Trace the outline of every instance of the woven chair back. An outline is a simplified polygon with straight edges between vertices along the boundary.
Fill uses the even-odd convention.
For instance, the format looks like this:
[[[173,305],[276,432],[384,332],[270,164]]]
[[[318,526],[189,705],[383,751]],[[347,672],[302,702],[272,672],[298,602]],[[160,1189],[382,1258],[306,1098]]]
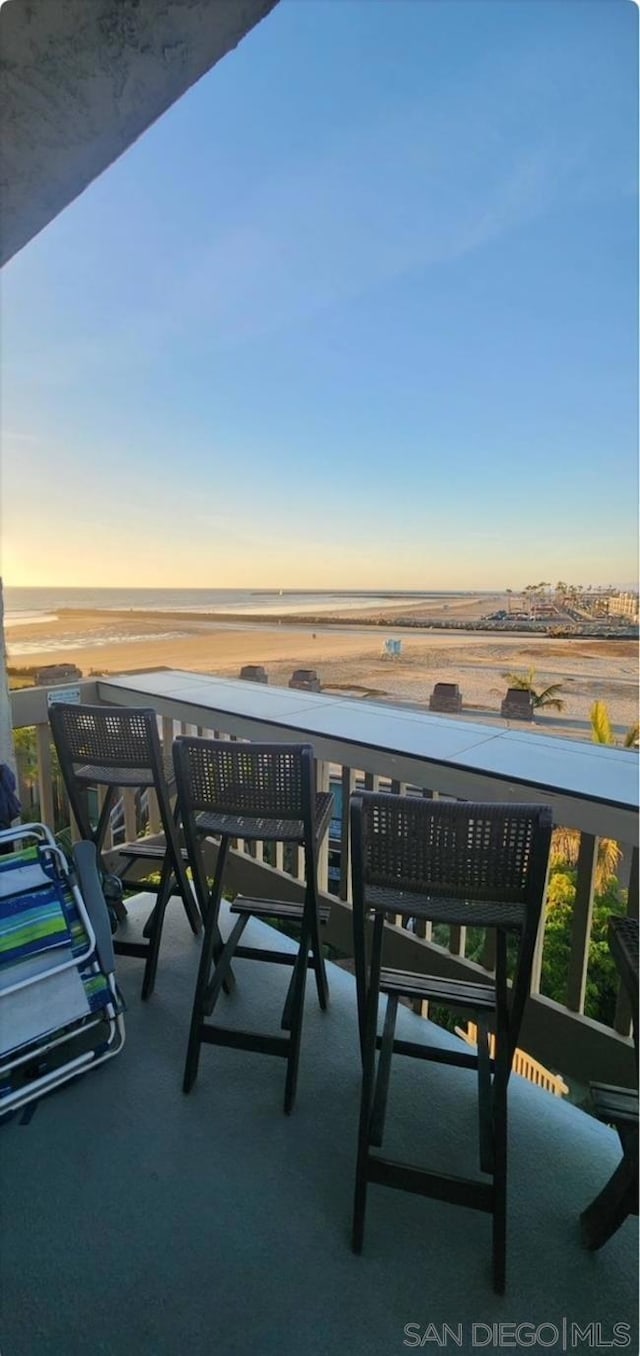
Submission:
[[[301,820],[311,813],[312,800],[311,795],[313,764],[313,753],[310,746],[243,743],[184,737],[176,741],[176,766],[179,771],[180,796],[185,812],[214,811],[221,814],[259,818]]]
[[[437,801],[379,793],[363,793],[359,798],[362,808],[362,871],[364,884],[420,894],[510,903],[524,903],[528,895],[535,856],[535,847],[542,820],[551,830],[548,807]]]
[[[152,710],[137,708],[97,707],[57,704],[50,709],[50,722],[58,752],[74,765],[88,764],[106,768],[111,767],[139,769],[154,769],[161,754],[155,714]]]

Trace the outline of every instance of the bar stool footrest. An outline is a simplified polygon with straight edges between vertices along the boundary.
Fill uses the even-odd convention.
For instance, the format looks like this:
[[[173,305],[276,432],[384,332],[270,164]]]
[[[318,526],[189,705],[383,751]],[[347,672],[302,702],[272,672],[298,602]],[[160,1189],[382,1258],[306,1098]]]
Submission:
[[[290,1036],[285,1037],[221,1027],[203,1023],[200,1028],[199,1039],[201,1043],[223,1046],[277,1056],[288,1057],[291,1044]]]
[[[167,850],[164,842],[156,842],[150,841],[146,843],[144,839],[140,841],[115,845],[111,852],[127,858],[140,858],[144,860],[163,862]],[[188,856],[185,848],[181,848],[181,858],[188,865]]]
[[[149,953],[149,943],[131,942],[114,937],[113,942],[115,954],[147,959]]]
[[[302,921],[304,913],[304,904],[293,903],[281,901],[237,896],[230,908],[230,913],[244,914],[262,918],[274,918],[282,922],[290,921],[297,922]],[[326,925],[330,916],[330,906],[321,904],[318,907],[318,916],[321,923]]]
[[[368,1158],[366,1171],[368,1180],[375,1183],[401,1189],[413,1193],[492,1213],[494,1201],[494,1189],[492,1184],[451,1175],[434,1173],[418,1167],[370,1154]]]
[[[614,1126],[623,1125],[630,1127],[637,1127],[639,1120],[639,1106],[638,1093],[632,1089],[597,1083],[590,1083],[590,1090],[595,1113],[598,1119]]]
[[[383,968],[380,974],[380,993],[434,1001],[480,1010],[494,1011],[496,1004],[495,991],[494,987],[462,981],[446,979]]]

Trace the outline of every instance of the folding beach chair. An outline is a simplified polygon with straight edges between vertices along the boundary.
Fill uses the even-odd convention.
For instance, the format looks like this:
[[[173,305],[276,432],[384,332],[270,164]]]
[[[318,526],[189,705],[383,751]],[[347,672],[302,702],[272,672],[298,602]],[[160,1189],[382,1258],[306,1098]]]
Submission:
[[[114,957],[109,919],[97,872],[95,844],[83,842],[74,847],[74,865],[72,869],[48,828],[40,824],[20,825],[0,833],[0,1116],[38,1098],[63,1083],[114,1056],[122,1049],[125,1037],[121,1003],[114,976]]]

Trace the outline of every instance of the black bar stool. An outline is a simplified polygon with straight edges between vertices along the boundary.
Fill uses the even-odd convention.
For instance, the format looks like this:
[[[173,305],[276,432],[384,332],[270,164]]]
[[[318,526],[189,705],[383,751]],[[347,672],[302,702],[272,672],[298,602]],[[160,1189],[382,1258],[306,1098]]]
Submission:
[[[224,1045],[284,1057],[287,1061],[284,1108],[287,1115],[293,1108],[296,1088],[307,972],[309,966],[314,970],[319,1003],[324,1010],[328,1001],[328,985],[320,938],[320,926],[328,920],[329,907],[319,904],[317,882],[318,850],[329,828],[333,799],[331,793],[315,792],[313,752],[309,745],[238,743],[180,736],[174,743],[174,761],[185,839],[196,892],[205,921],[204,940],[194,999],[183,1086],[188,1094],[197,1076],[201,1043]],[[230,909],[238,917],[226,942],[219,929],[220,904],[229,845],[235,839],[296,844],[304,847],[306,884],[303,904],[237,896]],[[229,1029],[207,1022],[223,989],[229,992],[233,982],[231,964],[234,957],[293,966],[281,1022],[285,1036]],[[297,952],[278,951],[239,945],[250,917],[298,925],[301,935]],[[202,848],[207,837],[220,839],[214,878],[209,890]]]
[[[504,1292],[506,1259],[507,1087],[531,976],[535,945],[544,896],[552,822],[548,807],[427,801],[416,797],[363,793],[351,798],[354,947],[363,1070],[352,1242],[354,1252],[362,1251],[368,1183],[375,1182],[488,1212],[493,1216],[493,1279],[496,1292]],[[457,1178],[391,1160],[374,1151],[382,1146],[392,1055],[401,1054],[477,1070],[478,1088],[480,1169],[490,1180]],[[496,930],[496,982],[481,984],[383,968],[382,957],[385,917],[395,915],[457,926],[472,926]],[[478,1028],[477,1055],[395,1038],[398,1003],[401,996],[474,1011]],[[380,993],[388,998],[382,1037],[376,1036]],[[374,918],[371,957],[368,967],[365,946],[365,921]],[[495,1058],[489,1052],[489,1025],[495,1027]],[[509,937],[515,941],[515,956],[506,952]],[[508,967],[514,966],[511,987],[507,981]]]
[[[592,1082],[590,1088],[592,1103],[597,1118],[615,1128],[619,1136],[622,1149],[622,1158],[614,1172],[594,1201],[582,1213],[580,1219],[583,1244],[590,1250],[597,1250],[606,1243],[629,1216],[638,1214],[639,1101],[637,1089]],[[637,1085],[638,1077],[639,923],[633,917],[616,917],[609,920],[609,941],[612,954],[631,1007]]]
[[[49,715],[52,734],[71,808],[82,838],[93,841],[101,853],[112,809],[118,792],[126,788],[146,788],[155,790],[165,841],[153,843],[143,839],[117,846],[123,864],[117,873],[123,885],[127,885],[127,872],[135,860],[142,858],[156,864],[160,877],[154,909],[145,927],[146,942],[138,943],[114,939],[116,953],[145,958],[142,994],[144,1000],[153,993],[165,910],[170,896],[175,893],[181,896],[191,929],[197,935],[201,924],[196,900],[188,879],[178,838],[179,807],[171,808],[171,796],[175,791],[172,761],[163,759],[155,712],[151,709],[98,706],[59,704],[52,705]],[[95,827],[91,822],[87,790],[95,787],[106,787],[106,795]]]

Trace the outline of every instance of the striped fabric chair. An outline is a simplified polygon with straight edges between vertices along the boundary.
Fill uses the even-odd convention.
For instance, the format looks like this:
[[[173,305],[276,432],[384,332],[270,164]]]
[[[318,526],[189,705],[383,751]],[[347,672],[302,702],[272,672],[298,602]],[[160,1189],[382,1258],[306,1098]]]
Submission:
[[[0,957],[0,1117],[20,1107],[119,1052],[125,1042],[122,1008],[115,980],[113,949],[108,915],[97,872],[95,845],[86,842],[75,845],[75,877],[47,827],[33,824],[0,833]]]

